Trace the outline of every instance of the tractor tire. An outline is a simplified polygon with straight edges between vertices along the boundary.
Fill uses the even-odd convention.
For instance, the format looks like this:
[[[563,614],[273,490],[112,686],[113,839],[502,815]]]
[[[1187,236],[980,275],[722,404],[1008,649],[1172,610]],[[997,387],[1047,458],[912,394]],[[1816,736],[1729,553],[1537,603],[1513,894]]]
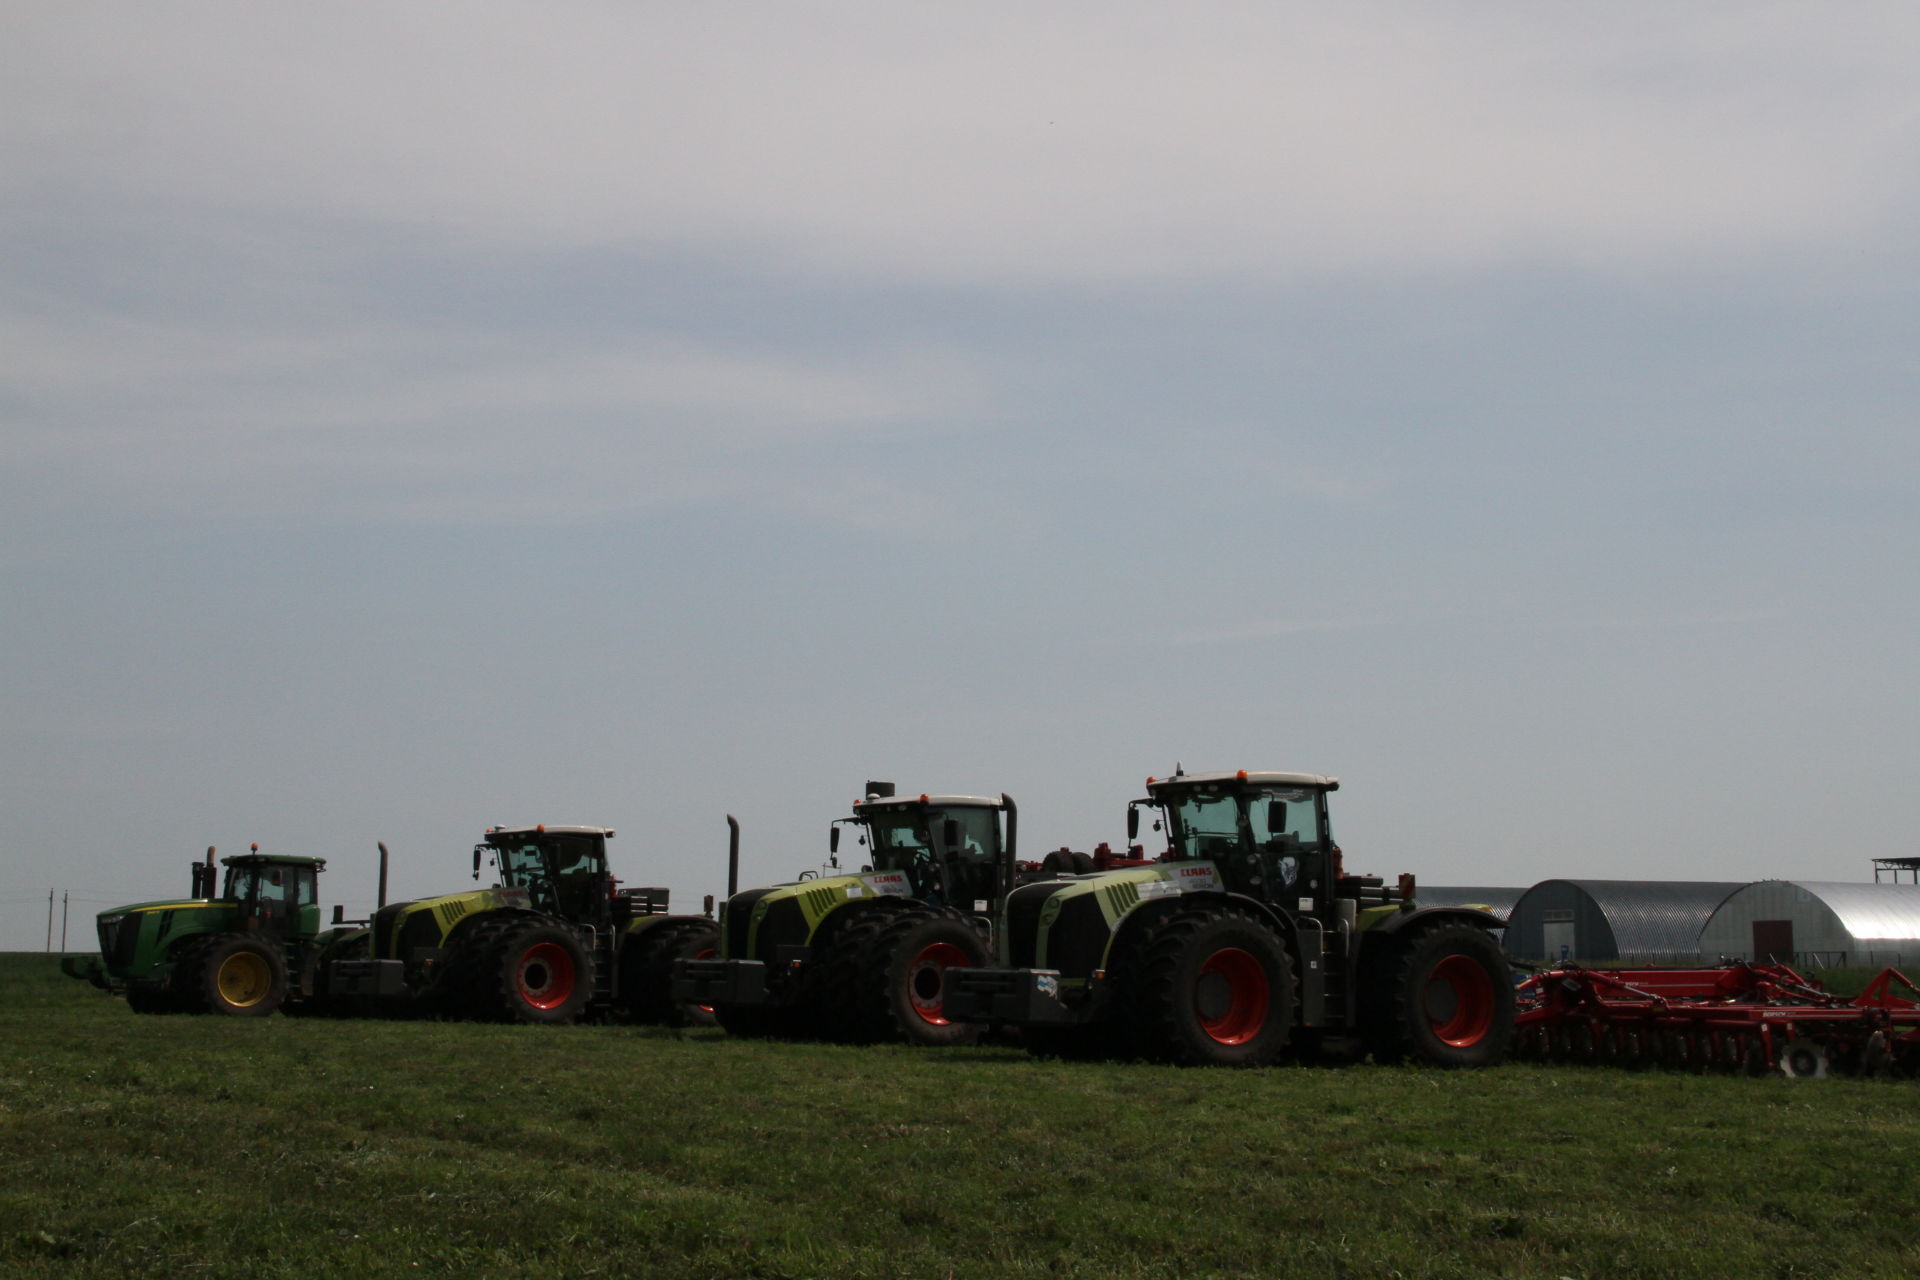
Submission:
[[[264,939],[244,934],[217,934],[187,945],[176,964],[173,981],[174,996],[183,1011],[239,1017],[264,1017],[273,1013],[285,1000],[289,985],[285,961],[278,948]]]
[[[1026,1026],[1019,1029],[1019,1042],[1033,1057],[1070,1062],[1090,1062],[1128,1057],[1126,1046],[1109,1023],[1096,1022],[1072,1026]]]
[[[655,924],[628,938],[620,953],[621,995],[630,1018],[637,1022],[674,1026],[715,1026],[716,1015],[712,1007],[673,1001],[671,995],[673,966],[677,958],[704,959],[716,956],[720,940],[719,926],[711,920],[692,918]]]
[[[1041,870],[1048,876],[1060,876],[1077,874],[1078,870],[1074,856],[1070,851],[1063,849],[1047,853],[1041,863]]]
[[[988,963],[987,949],[979,932],[964,919],[945,912],[923,914],[900,914],[866,942],[859,956],[852,997],[852,1037],[862,1042],[902,1042],[933,1047],[971,1043],[978,1038],[979,1026],[952,1021],[945,1016],[946,970],[953,968],[976,968]]]
[[[1510,967],[1497,941],[1484,930],[1474,925],[1441,923],[1399,940],[1367,987],[1367,1000],[1361,1011],[1363,1031],[1376,1062],[1393,1063],[1410,1060],[1441,1067],[1476,1067],[1496,1065],[1505,1058],[1513,1032],[1515,1002]]]
[[[812,959],[801,970],[797,981],[781,994],[775,1034],[843,1043],[869,1043],[877,1036],[867,1007],[862,1004],[862,994],[868,987],[869,954],[877,939],[903,920],[922,920],[936,914],[935,909],[913,900],[885,897],[839,907],[822,923],[816,934]]]
[[[499,1016],[499,1001],[495,952],[506,935],[542,918],[517,912],[491,912],[467,919],[447,941],[446,953],[430,986],[414,991],[410,1013],[416,1016],[484,1020]]]
[[[127,1004],[134,1013],[153,1015],[168,1015],[181,1012],[180,1006],[173,993],[168,991],[148,989],[129,989],[126,994]]]
[[[1291,961],[1283,942],[1264,921],[1238,908],[1210,905],[1173,912],[1142,939],[1135,969],[1118,992],[1139,1052],[1150,1060],[1183,1065],[1259,1066],[1274,1062],[1286,1048],[1294,1015],[1295,995]]]
[[[589,1004],[593,986],[592,958],[572,931],[558,922],[536,919],[519,919],[497,932],[490,930],[491,942],[473,975],[471,1012],[486,1019],[519,1023],[559,1025],[577,1022]]]

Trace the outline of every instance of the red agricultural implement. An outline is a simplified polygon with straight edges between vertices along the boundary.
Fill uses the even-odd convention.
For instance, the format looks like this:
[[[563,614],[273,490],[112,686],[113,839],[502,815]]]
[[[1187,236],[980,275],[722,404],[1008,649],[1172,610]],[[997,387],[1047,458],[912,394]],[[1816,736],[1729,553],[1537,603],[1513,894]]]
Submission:
[[[1832,995],[1786,966],[1742,964],[1706,969],[1596,970],[1570,966],[1537,971],[1519,986],[1513,1056],[1524,1059],[1636,1066],[1661,1065],[1688,1071],[1714,1070],[1755,1075],[1777,1072],[1795,1078],[1841,1074],[1870,1075],[1920,1072],[1920,989],[1896,969],[1884,969],[1855,999]]]

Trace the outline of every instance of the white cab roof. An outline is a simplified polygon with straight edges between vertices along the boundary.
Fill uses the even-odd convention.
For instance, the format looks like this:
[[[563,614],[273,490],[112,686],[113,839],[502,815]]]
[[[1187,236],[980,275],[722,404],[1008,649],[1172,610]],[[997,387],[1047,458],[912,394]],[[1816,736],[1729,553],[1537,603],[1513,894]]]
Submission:
[[[615,833],[614,829],[592,826],[544,824],[544,825],[513,828],[503,827],[488,829],[488,836],[513,835],[557,834],[566,835],[598,835],[608,838],[614,837]]]
[[[1002,807],[1000,798],[956,795],[896,795],[891,797],[877,798],[871,797],[855,802],[855,807],[881,807],[926,804],[930,806],[953,807],[988,807],[997,809]]]
[[[1334,789],[1340,785],[1336,777],[1304,773],[1261,771],[1222,771],[1207,773],[1189,773],[1168,777],[1156,777],[1149,785],[1150,789],[1164,785],[1244,781],[1251,784],[1272,785]]]

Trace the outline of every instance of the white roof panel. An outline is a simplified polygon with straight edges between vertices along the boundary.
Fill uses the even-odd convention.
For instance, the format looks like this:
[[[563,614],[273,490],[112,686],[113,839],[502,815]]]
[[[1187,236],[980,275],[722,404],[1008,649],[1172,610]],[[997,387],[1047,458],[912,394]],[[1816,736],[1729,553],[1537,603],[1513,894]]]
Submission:
[[[1864,940],[1907,940],[1920,938],[1920,886],[1909,884],[1899,885],[1852,882],[1820,882],[1791,881],[1785,882],[1810,893],[1830,908],[1853,937]]]
[[[1262,771],[1245,771],[1243,780],[1241,771],[1220,771],[1205,773],[1189,773],[1166,777],[1157,777],[1149,784],[1150,788],[1173,784],[1229,782],[1242,780],[1256,784],[1308,787],[1332,789],[1339,785],[1336,777],[1305,773]]]

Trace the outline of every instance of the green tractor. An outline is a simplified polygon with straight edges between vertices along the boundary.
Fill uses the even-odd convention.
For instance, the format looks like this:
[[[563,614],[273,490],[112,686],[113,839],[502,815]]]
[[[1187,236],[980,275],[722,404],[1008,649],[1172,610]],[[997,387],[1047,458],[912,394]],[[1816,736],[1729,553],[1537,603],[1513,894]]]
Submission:
[[[209,847],[205,861],[192,863],[191,898],[135,904],[101,912],[97,919],[101,956],[63,958],[62,970],[112,993],[123,993],[133,1011],[144,1013],[212,1013],[246,1017],[267,1016],[284,1005],[291,1010],[316,999],[322,980],[321,957],[330,943],[347,931],[320,931],[317,878],[325,863],[314,857],[260,855],[256,844],[248,854],[224,859],[225,883],[216,897],[215,848]]]
[[[666,888],[620,889],[608,869],[606,845],[614,830],[581,825],[489,830],[474,850],[473,873],[477,881],[484,861],[497,867],[498,884],[485,889],[383,905],[362,934],[336,947],[325,978],[328,998],[371,1011],[419,1011],[446,1016],[557,1024],[617,1010],[638,1021],[669,1024],[712,1024],[712,1011],[671,998],[671,967],[677,959],[713,954],[719,929],[710,917],[669,915]]]
[[[1157,810],[1170,847],[1158,864],[1031,884],[1008,895],[999,927],[1001,968],[974,967],[952,975],[945,1012],[957,1020],[1015,1026],[1035,1054],[1068,1057],[1136,1056],[1178,1064],[1263,1065],[1290,1051],[1304,1057],[1356,1057],[1369,1051],[1378,1062],[1413,1060],[1442,1066],[1485,1066],[1503,1059],[1516,1012],[1510,968],[1496,936],[1500,920],[1470,908],[1419,908],[1410,875],[1389,891],[1380,878],[1347,874],[1329,828],[1327,799],[1339,781],[1321,775],[1238,771],[1148,779],[1148,797],[1128,806],[1129,837],[1137,836],[1142,808]]]
[[[938,796],[897,797],[891,784],[868,783],[868,796],[830,827],[830,866],[789,883],[731,893],[721,915],[723,941],[719,958],[686,960],[678,968],[674,997],[713,1008],[720,1025],[733,1035],[810,1037],[857,1043],[890,1041],[937,1045],[970,1041],[977,1030],[952,1019],[944,1008],[951,972],[988,962],[992,915],[1020,875],[1015,860],[1018,810],[1010,797]],[[837,859],[842,825],[855,826],[869,852],[859,872],[841,872]]]

